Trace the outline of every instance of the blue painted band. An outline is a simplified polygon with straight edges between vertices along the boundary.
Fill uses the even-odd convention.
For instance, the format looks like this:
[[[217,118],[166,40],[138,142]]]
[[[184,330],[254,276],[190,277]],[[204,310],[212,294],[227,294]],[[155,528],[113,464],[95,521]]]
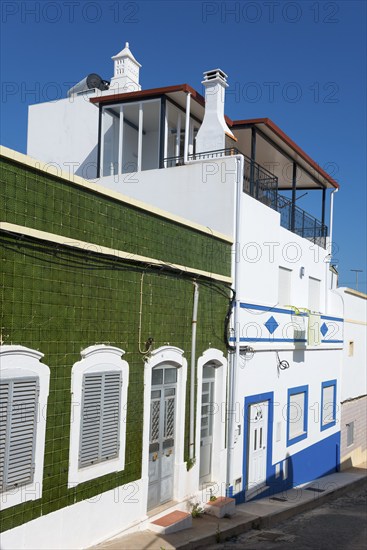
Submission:
[[[325,339],[320,341],[322,342],[320,343],[342,343],[345,341],[341,340],[329,340]]]
[[[293,310],[286,309],[268,306],[257,305],[255,304],[244,303],[240,302],[240,308],[256,310],[263,311],[271,313],[275,312],[276,313],[280,313],[294,315],[303,316],[301,317],[307,316],[307,313],[302,312],[298,314]]]
[[[340,322],[344,322],[345,321],[341,318],[326,316],[327,315],[322,315],[320,318],[323,320],[327,320]]]
[[[298,342],[302,342],[304,343],[308,341],[305,339],[292,339],[272,338],[249,338],[241,337],[239,342],[291,342],[289,343]],[[234,342],[236,340],[233,336],[232,338],[231,336],[230,341]]]

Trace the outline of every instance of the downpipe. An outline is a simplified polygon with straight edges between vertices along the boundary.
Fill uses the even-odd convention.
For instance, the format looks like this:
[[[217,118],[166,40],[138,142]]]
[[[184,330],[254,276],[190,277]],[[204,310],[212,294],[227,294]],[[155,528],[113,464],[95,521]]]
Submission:
[[[194,288],[193,304],[192,323],[191,348],[191,366],[190,389],[190,408],[189,445],[189,457],[192,461],[194,458],[195,445],[194,441],[195,415],[195,393],[196,371],[196,344],[197,322],[197,317],[199,297],[199,286],[195,281],[193,282]]]
[[[234,418],[236,409],[235,396],[235,392],[237,384],[237,373],[240,362],[240,325],[239,321],[240,307],[239,291],[240,271],[240,247],[241,205],[242,190],[244,169],[244,159],[243,155],[235,155],[237,172],[236,175],[236,190],[234,220],[234,234],[235,238],[232,271],[234,275],[233,287],[234,287],[236,298],[234,306],[233,325],[235,340],[235,353],[230,356],[229,369],[227,416],[228,420],[227,451],[226,490],[228,497],[232,478],[234,446]]]

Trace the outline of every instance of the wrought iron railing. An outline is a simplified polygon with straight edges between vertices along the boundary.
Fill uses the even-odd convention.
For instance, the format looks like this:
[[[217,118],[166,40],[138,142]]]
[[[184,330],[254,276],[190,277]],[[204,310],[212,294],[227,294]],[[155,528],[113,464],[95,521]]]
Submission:
[[[206,160],[235,155],[239,154],[243,155],[245,160],[244,169],[244,176],[243,191],[259,201],[280,213],[280,220],[281,226],[289,230],[302,237],[307,239],[320,246],[326,249],[327,226],[323,224],[313,216],[307,213],[288,198],[278,193],[278,178],[262,166],[242,153],[236,148],[228,148],[189,155],[187,160]],[[184,165],[184,156],[182,156],[164,158],[164,168]]]
[[[282,195],[278,195],[276,209],[280,214],[280,218],[281,226],[304,238],[305,238],[321,247],[326,248],[327,226],[308,213],[304,210],[297,206],[288,198]]]

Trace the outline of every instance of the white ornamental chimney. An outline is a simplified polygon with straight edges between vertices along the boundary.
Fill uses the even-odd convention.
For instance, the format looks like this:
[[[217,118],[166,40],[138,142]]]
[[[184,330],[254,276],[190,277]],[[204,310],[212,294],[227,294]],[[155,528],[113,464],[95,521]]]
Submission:
[[[205,88],[205,111],[203,121],[196,138],[196,152],[199,153],[210,151],[225,149],[225,136],[227,135],[236,141],[236,139],[226,124],[224,116],[225,90],[228,86],[226,81],[227,76],[220,68],[215,70],[204,72],[204,79],[202,82]]]
[[[139,83],[139,71],[141,66],[131,53],[128,42],[126,42],[124,49],[111,58],[114,62],[114,77],[111,79],[110,90],[112,89],[117,93],[127,93],[141,90],[141,87]]]

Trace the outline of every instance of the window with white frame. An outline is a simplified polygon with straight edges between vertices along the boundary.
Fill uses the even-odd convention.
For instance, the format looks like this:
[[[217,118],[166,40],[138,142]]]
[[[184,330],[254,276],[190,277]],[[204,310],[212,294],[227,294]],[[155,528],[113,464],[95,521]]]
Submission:
[[[0,350],[0,477],[1,507],[3,509],[28,501],[42,498],[42,486],[46,419],[46,412],[50,373],[49,368],[39,361],[44,355],[38,351],[17,345],[1,345]]]
[[[106,345],[94,345],[81,352],[82,360],[74,365],[72,371],[72,401],[68,488],[94,478],[124,469],[125,461],[125,447],[126,425],[125,420],[129,372],[128,363],[120,358],[125,352],[118,348]]]
[[[309,293],[308,306],[311,311],[315,312],[319,312],[320,310],[320,300],[321,282],[320,280],[312,277],[309,277]]]
[[[352,446],[354,443],[354,421],[349,422],[351,423],[346,424],[347,432],[347,447]]]
[[[294,388],[288,390],[287,417],[287,445],[291,445],[307,437],[308,415],[308,386],[302,386]]]
[[[321,430],[324,430],[333,426],[336,424],[336,380],[331,380],[322,383],[321,406]]]
[[[279,267],[278,274],[279,272],[278,289],[278,301],[279,305],[285,306],[291,304],[291,277],[292,271],[286,268]]]

